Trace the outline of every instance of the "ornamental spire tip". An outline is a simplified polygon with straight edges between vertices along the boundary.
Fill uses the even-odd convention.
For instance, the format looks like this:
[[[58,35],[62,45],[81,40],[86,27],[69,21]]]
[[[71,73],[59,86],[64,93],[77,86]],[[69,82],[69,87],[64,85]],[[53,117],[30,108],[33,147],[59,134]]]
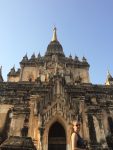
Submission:
[[[57,36],[56,29],[57,31],[56,27],[54,27],[53,32],[52,41],[59,41],[57,40]]]

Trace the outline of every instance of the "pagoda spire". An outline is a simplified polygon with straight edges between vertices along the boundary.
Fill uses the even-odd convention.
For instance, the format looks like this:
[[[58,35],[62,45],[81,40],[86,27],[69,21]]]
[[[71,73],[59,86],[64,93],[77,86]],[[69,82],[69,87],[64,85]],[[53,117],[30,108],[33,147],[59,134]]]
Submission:
[[[2,65],[0,68],[0,82],[3,82],[2,71]]]
[[[56,29],[57,31],[56,27],[54,27],[53,32],[52,41],[59,41],[57,40],[57,36]]]
[[[107,71],[107,79],[112,78],[111,74],[110,73],[108,69]]]
[[[107,77],[105,83],[106,85],[110,85],[113,80],[113,78],[108,69],[107,72]]]

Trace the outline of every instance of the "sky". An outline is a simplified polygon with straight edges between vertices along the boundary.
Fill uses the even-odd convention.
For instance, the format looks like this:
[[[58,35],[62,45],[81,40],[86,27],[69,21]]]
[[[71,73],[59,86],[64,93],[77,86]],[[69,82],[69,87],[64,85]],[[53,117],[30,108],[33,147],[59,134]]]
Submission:
[[[89,71],[91,83],[96,84],[105,84],[107,73],[107,69],[113,76],[113,0],[0,0],[0,66],[2,66],[2,74],[5,81],[7,80],[7,75],[12,67],[15,66],[16,71],[20,66],[20,62],[27,52],[29,59],[34,52],[37,57],[39,51],[43,57],[44,53],[45,54],[47,47],[50,42],[52,37],[53,27],[56,26],[57,30],[57,37],[63,48],[65,55],[68,56],[71,54],[74,57],[76,54],[81,60],[84,55],[90,65]]]

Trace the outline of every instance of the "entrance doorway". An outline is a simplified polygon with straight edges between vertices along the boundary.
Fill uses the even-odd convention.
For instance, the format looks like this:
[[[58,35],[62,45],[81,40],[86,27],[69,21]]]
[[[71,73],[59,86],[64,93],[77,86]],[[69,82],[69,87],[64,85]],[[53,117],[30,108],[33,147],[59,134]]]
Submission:
[[[66,150],[66,136],[65,131],[63,127],[59,122],[55,122],[51,127],[49,130],[48,139],[48,150]]]

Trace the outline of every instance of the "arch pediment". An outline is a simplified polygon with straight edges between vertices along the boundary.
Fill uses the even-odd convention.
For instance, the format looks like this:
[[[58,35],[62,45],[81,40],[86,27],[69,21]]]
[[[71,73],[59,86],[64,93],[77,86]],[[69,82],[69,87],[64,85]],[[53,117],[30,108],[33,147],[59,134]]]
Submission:
[[[59,102],[61,101],[57,101],[53,103],[44,110],[43,111],[42,113],[44,124],[46,124],[51,120],[53,120],[51,119],[57,116],[59,116],[63,118],[69,122],[70,121],[69,117],[70,119],[71,111],[68,106],[65,105],[64,101]]]

